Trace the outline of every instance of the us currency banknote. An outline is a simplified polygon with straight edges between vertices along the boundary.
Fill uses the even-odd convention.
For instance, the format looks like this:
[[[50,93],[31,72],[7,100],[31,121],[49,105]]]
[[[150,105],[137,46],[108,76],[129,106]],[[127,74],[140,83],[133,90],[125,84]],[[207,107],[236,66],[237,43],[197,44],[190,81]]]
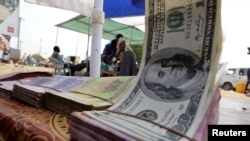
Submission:
[[[220,54],[218,41],[220,28],[220,16],[221,0],[146,0],[146,32],[144,46],[143,60],[142,66],[134,86],[124,98],[106,111],[102,111],[82,112],[85,114],[136,138],[143,140],[167,140],[171,141],[180,140],[187,140],[179,134],[184,134],[190,137],[194,135],[202,118],[204,103],[215,78],[215,71],[218,65],[218,57]],[[158,124],[170,128],[180,133],[175,133],[159,126]]]

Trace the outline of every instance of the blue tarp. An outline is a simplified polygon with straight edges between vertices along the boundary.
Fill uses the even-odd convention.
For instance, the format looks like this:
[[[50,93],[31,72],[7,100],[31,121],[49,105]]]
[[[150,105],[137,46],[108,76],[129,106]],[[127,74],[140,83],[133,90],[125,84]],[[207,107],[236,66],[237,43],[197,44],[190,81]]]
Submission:
[[[105,13],[105,18],[123,17],[134,16],[146,15],[145,14],[145,0],[103,0],[103,10]]]
[[[123,17],[140,16],[145,15],[145,0],[103,0],[103,10],[105,13],[105,18],[112,18]],[[90,17],[92,12],[91,10],[93,7],[95,2],[100,2],[102,1],[88,0],[60,0],[60,3],[59,0],[24,0],[24,1],[29,3],[47,6],[59,8],[68,10],[76,12],[84,16],[86,16]]]

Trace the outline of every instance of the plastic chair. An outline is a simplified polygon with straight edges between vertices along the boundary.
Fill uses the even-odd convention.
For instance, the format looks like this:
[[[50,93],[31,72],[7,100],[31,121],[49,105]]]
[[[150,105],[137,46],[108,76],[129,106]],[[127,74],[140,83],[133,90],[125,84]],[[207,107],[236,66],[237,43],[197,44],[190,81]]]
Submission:
[[[53,63],[54,71],[55,69],[54,74],[57,75],[62,75],[62,71],[65,76],[66,72],[67,71],[68,71],[70,76],[71,76],[71,72],[70,65],[69,63],[62,62],[53,57],[49,57],[49,61]],[[67,67],[65,68],[64,69],[64,64],[67,64]]]

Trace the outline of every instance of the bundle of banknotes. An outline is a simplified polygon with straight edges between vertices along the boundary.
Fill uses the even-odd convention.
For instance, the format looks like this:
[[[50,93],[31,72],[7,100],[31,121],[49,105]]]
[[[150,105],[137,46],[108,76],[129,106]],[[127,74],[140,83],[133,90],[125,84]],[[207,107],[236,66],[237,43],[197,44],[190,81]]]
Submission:
[[[38,108],[44,108],[45,91],[46,90],[42,88],[37,86],[26,85],[18,84],[14,84],[13,90],[12,91],[12,95],[14,98],[19,100],[27,104],[34,106]]]
[[[139,73],[129,90],[121,100],[106,110],[94,111],[72,112],[72,121],[69,129],[72,140],[83,140],[83,138],[91,140],[123,140],[168,141],[193,140],[202,123],[206,117],[206,112],[209,113],[216,110],[210,108],[218,108],[218,106],[212,107],[211,103],[220,101],[213,96],[219,93],[218,87],[219,81],[223,73],[224,65],[219,65],[219,60],[221,52],[221,9],[221,0],[195,0],[191,1],[175,0],[146,0],[146,11],[145,16],[146,30],[142,63]],[[216,122],[216,119],[208,121]]]
[[[51,88],[46,90],[45,101],[45,107],[58,113],[71,117],[71,112],[78,111],[103,110],[108,108],[121,99],[124,95],[135,77],[133,75],[128,77],[104,77],[100,78],[82,77],[76,78],[78,77],[67,77],[61,82],[58,78],[56,83],[56,81],[52,81],[52,83],[47,83],[40,86],[44,86],[47,88]]]
[[[9,91],[10,91],[12,97],[32,106],[39,108],[46,108],[51,110],[57,113],[70,117],[72,112],[77,111],[103,110],[108,108],[121,99],[128,90],[132,82],[135,78],[134,76],[114,77],[105,77],[99,78],[84,77],[62,76],[54,76],[52,77],[35,77],[23,79],[18,81],[6,82],[0,82],[0,83],[7,85],[12,84],[12,86]],[[4,90],[8,90],[6,86],[5,86]],[[7,93],[4,94],[7,95]]]
[[[39,86],[45,83],[47,83],[56,78],[54,77],[26,77],[28,78],[19,79],[11,81],[9,81],[13,88],[12,89],[11,97],[16,99],[31,106],[33,106],[39,108],[44,108],[45,106],[45,97],[46,89]],[[4,83],[3,81],[2,83]]]
[[[16,81],[3,81],[1,82],[0,83],[0,96],[8,98],[11,98],[12,97],[12,93],[14,84],[20,84],[20,82]]]

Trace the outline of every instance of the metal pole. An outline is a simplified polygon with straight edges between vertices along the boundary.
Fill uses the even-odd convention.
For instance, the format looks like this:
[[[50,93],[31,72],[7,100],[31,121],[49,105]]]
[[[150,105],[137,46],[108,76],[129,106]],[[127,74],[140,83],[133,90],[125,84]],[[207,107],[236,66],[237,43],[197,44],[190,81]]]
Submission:
[[[42,43],[42,37],[40,40],[40,53],[41,55]]]
[[[57,45],[58,35],[58,28],[57,26],[56,38],[55,45]]]
[[[101,59],[101,45],[102,33],[104,18],[103,5],[103,0],[95,0],[94,7],[92,15],[92,45],[91,50],[90,67],[90,77],[100,77]],[[97,14],[100,16],[95,16],[95,14]],[[103,18],[103,19],[100,19],[100,17]]]
[[[20,49],[20,34],[21,22],[22,18],[20,17],[19,16],[18,23],[18,38],[17,45],[17,49]]]
[[[87,59],[88,57],[89,49],[90,35],[90,19],[89,17],[88,30],[88,36],[87,49],[85,58]]]
[[[18,38],[17,45],[17,49],[20,49],[20,45],[21,31],[21,21],[25,19],[21,17],[19,17],[18,20]],[[20,11],[20,8],[19,9]]]
[[[21,50],[22,41],[21,40],[19,41],[20,43],[19,49]]]
[[[132,36],[133,37],[134,26],[132,26],[132,29],[130,37],[130,45],[132,42],[132,38],[133,40]]]
[[[77,53],[79,41],[79,37],[80,33],[78,33],[77,42],[75,54],[75,59],[77,57]]]

